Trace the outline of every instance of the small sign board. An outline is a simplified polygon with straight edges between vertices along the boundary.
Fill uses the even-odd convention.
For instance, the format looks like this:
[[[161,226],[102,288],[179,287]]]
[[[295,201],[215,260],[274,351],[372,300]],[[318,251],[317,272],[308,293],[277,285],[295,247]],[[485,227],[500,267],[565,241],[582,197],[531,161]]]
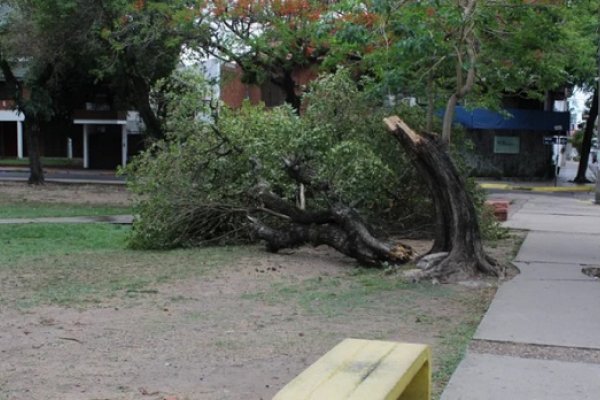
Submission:
[[[520,150],[520,138],[517,136],[494,136],[494,153],[499,154],[519,154]]]
[[[544,145],[551,145],[555,144],[566,145],[568,142],[568,138],[564,136],[558,137],[560,136],[556,136],[550,137],[549,136],[543,138]]]

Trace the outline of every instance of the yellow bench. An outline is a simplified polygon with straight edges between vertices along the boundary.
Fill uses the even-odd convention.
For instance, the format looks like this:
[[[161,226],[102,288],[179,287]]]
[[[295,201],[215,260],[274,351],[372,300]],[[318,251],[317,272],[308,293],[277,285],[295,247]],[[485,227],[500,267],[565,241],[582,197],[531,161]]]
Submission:
[[[430,349],[427,345],[353,339],[345,339],[299,375],[275,395],[274,400],[431,400],[431,390]]]

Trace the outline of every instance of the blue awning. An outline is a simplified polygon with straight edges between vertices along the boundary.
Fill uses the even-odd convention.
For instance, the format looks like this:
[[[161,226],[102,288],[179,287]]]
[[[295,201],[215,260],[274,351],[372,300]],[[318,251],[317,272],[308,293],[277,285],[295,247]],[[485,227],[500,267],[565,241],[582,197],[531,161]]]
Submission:
[[[457,107],[455,113],[454,122],[459,123],[469,129],[494,130],[521,130],[544,131],[565,131],[569,128],[570,122],[570,112],[550,112],[534,110],[510,109],[505,109],[509,116],[506,116],[499,113],[483,109],[468,110],[463,107]]]

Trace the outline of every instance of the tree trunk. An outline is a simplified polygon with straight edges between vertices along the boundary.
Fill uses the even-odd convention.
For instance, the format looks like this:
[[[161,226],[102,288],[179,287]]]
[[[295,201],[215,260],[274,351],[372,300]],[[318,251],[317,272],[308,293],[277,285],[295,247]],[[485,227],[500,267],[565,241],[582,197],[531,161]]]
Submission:
[[[327,245],[346,255],[359,261],[363,266],[380,267],[386,263],[395,264],[401,264],[410,261],[413,254],[411,247],[398,243],[392,243],[380,240],[373,236],[365,223],[355,210],[338,202],[327,209],[312,211],[301,210],[292,203],[286,201],[269,190],[267,184],[263,183],[258,185],[250,195],[263,205],[259,211],[281,218],[282,222],[277,224],[277,228],[267,226],[256,217],[250,217],[251,224],[255,234],[258,238],[267,242],[267,250],[274,252],[287,248],[293,248],[308,244],[314,246]]]
[[[446,144],[450,143],[451,137],[452,127],[455,111],[457,105],[458,99],[458,94],[453,94],[449,99],[447,103],[443,119],[442,132],[442,136],[443,140]]]
[[[129,79],[129,84],[131,87],[131,99],[145,125],[145,131],[149,138],[158,140],[164,138],[164,132],[162,124],[160,120],[157,116],[150,103],[150,88],[143,78],[134,76]]]
[[[292,73],[289,71],[282,71],[280,77],[271,79],[271,82],[277,86],[282,89],[285,95],[285,102],[293,107],[294,110],[298,113],[300,113],[301,105],[301,96],[298,95],[296,91],[296,83],[292,76]]]
[[[285,93],[285,102],[292,106],[297,113],[300,113],[300,108],[302,105],[302,100],[296,92],[296,82],[292,76],[292,72],[285,71],[284,74],[283,80],[278,87],[282,88]]]
[[[583,138],[578,171],[576,176],[573,182],[582,184],[591,182],[586,178],[586,172],[587,172],[593,134],[593,127],[598,114],[598,89],[595,89],[594,95],[591,107],[586,122]]]
[[[435,204],[437,229],[432,253],[443,252],[448,253],[423,269],[422,278],[435,278],[445,281],[453,281],[470,278],[480,275],[502,276],[504,272],[502,267],[484,253],[475,206],[465,186],[463,179],[454,165],[444,145],[437,136],[428,133],[418,134],[399,118],[394,116],[384,120],[388,129],[401,144],[411,158],[412,162],[427,182]]]
[[[429,133],[433,131],[433,127],[435,108],[435,98],[434,89],[433,74],[431,71],[428,75],[427,88],[427,95],[428,103],[427,112],[426,129]]]
[[[29,184],[37,185],[41,185],[45,183],[44,175],[41,161],[40,140],[41,132],[39,122],[35,117],[26,116],[25,126],[25,130],[30,169],[30,175],[28,181]]]

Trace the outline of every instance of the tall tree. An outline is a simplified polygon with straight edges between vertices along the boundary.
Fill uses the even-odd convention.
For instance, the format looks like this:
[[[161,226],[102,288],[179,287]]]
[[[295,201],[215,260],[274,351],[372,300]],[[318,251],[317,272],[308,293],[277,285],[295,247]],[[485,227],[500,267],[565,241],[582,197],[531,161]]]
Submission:
[[[204,37],[204,33],[195,28],[199,16],[198,9],[191,6],[192,2],[183,0],[113,0],[102,2],[96,19],[93,26],[98,34],[94,43],[97,58],[101,64],[95,71],[100,79],[108,82],[125,104],[133,106],[139,113],[144,122],[147,134],[154,139],[163,137],[164,132],[163,122],[153,106],[150,94],[153,87],[157,81],[170,75],[181,61],[187,42]]]
[[[269,82],[281,89],[285,96],[285,101],[298,110],[300,106],[301,90],[294,75],[300,69],[321,64],[323,53],[328,50],[323,41],[330,29],[332,14],[332,4],[336,1],[298,0],[261,0],[257,1],[231,0],[199,1],[202,12],[197,31],[204,33],[195,43],[199,49],[226,62],[233,62],[242,68],[244,82],[259,84]]]
[[[372,12],[376,29],[362,31],[365,36],[353,41],[366,71],[374,75],[382,93],[428,98],[429,119],[426,125],[431,129],[434,109],[445,107],[441,136],[419,135],[399,120],[388,119],[388,128],[402,143],[430,188],[436,211],[436,232],[433,253],[440,252],[440,257],[426,269],[425,275],[443,277],[458,274],[486,273],[497,274],[501,271],[483,254],[477,219],[473,217],[472,201],[466,193],[465,185],[443,148],[450,142],[454,110],[457,105],[499,107],[504,95],[542,98],[547,91],[574,84],[584,66],[578,61],[577,53],[586,41],[580,31],[573,29],[573,22],[577,18],[568,3],[555,5],[527,3],[521,1],[487,2],[472,0],[459,0],[444,2],[426,1],[380,1],[366,2],[366,10]],[[352,23],[338,32],[356,31]],[[380,44],[370,51],[364,42]]]
[[[545,93],[579,81],[582,75],[590,74],[586,48],[590,43],[584,31],[590,27],[577,25],[583,21],[579,15],[581,8],[575,9],[570,2],[524,2],[520,0],[495,1],[457,0],[442,2],[434,0],[408,1],[380,0],[361,2],[366,22],[357,28],[357,19],[337,27],[331,40],[337,45],[327,54],[337,62],[341,62],[351,49],[363,72],[373,76],[382,94],[427,99],[429,114],[427,128],[432,129],[431,121],[437,109],[445,108],[442,135],[446,141],[450,141],[454,107],[459,104],[478,107],[499,108],[504,95],[542,99]],[[583,60],[580,56],[583,51],[586,55]]]
[[[79,10],[77,0],[58,1],[52,0],[3,0],[0,4],[4,12],[0,40],[0,67],[6,81],[14,90],[15,108],[25,115],[25,129],[30,167],[29,184],[44,184],[44,176],[40,156],[41,126],[54,115],[53,91],[61,86],[61,80],[68,79],[67,71],[71,69],[79,55],[77,51],[88,36],[89,25],[85,23],[86,9]],[[25,68],[24,79],[18,79],[15,73],[15,68]]]
[[[596,80],[600,71],[600,3],[591,1],[587,2],[574,2],[573,7],[573,12],[576,17],[571,20],[571,31],[574,37],[579,37],[578,56],[576,65],[578,68],[573,71],[577,77],[576,84],[590,91],[594,91],[594,95],[586,123],[582,145],[582,153],[579,162],[578,171],[574,181],[576,183],[589,183],[586,177],[592,140],[594,122],[598,113],[598,83]]]

